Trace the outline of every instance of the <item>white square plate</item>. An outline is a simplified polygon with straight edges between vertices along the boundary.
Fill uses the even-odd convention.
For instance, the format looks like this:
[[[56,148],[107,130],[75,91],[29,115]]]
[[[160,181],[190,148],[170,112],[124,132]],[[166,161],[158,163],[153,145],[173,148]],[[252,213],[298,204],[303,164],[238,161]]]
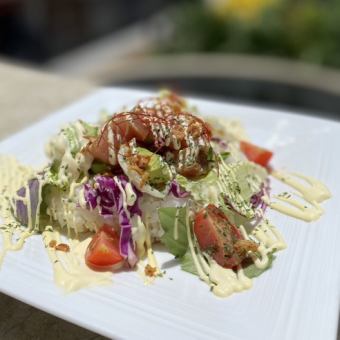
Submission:
[[[196,277],[179,270],[178,266],[170,266],[165,277],[156,281],[154,285],[146,287],[135,272],[126,272],[115,275],[111,286],[100,286],[65,295],[54,285],[52,269],[40,237],[36,236],[28,239],[22,251],[9,253],[0,271],[0,291],[57,316],[109,337],[143,339],[262,339],[335,339],[337,327],[340,285],[340,208],[340,156],[340,123],[271,110],[199,100],[191,100],[204,113],[238,118],[244,123],[254,143],[273,149],[275,153],[273,164],[276,168],[285,168],[316,177],[326,183],[334,196],[325,205],[325,215],[317,222],[309,224],[269,211],[270,217],[282,232],[289,247],[279,255],[272,269],[254,281],[254,287],[250,290],[221,300],[209,292],[209,288]],[[2,142],[0,148],[1,154],[14,154],[21,162],[38,166],[45,162],[44,145],[52,133],[56,133],[62,124],[80,118],[95,122],[101,109],[118,110],[122,105],[133,102],[151,93],[119,89],[103,89]],[[160,262],[171,260],[172,256],[164,253],[157,253]]]

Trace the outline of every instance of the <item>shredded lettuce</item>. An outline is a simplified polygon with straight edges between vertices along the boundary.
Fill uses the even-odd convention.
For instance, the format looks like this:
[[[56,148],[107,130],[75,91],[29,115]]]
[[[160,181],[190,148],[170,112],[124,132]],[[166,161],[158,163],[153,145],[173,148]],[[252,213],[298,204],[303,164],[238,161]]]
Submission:
[[[184,188],[188,192],[190,192],[194,200],[204,203],[211,203],[216,205],[220,205],[219,199],[219,195],[220,191],[217,185],[218,178],[216,171],[210,171],[204,178],[194,181],[195,180],[190,180],[185,177],[181,175],[176,175],[176,180],[180,186]]]
[[[73,158],[79,153],[82,147],[87,144],[89,137],[96,137],[99,132],[98,127],[84,122],[85,121],[78,120],[78,121],[70,123],[63,127],[57,135],[53,136],[49,142],[46,147],[46,151],[49,158],[53,161],[61,161],[65,154],[70,153]]]
[[[161,237],[161,241],[174,256],[179,257],[183,256],[185,254],[188,247],[188,242],[186,228],[186,207],[180,208],[167,207],[165,208],[159,208],[158,213],[161,226],[164,231],[164,235]],[[178,236],[175,240],[175,234],[176,214],[178,214],[177,221],[177,226]]]
[[[241,195],[244,200],[248,202],[253,195],[261,191],[263,183],[264,183],[268,175],[266,170],[262,167],[252,162],[244,162],[240,162],[227,165],[235,175],[235,179],[239,184],[241,192]]]
[[[61,130],[61,132],[65,137],[68,143],[69,147],[69,149],[73,157],[75,157],[75,156],[80,150],[81,145],[79,140],[76,127],[72,124],[69,124],[69,125]]]
[[[227,206],[241,215],[249,219],[253,218],[255,215],[255,211],[250,200],[252,195],[260,191],[262,185],[267,177],[267,173],[265,169],[249,161],[240,162],[229,164],[224,164],[219,168],[220,173],[219,178],[220,182],[226,190],[223,192],[224,200]]]
[[[95,138],[96,137],[99,135],[99,127],[92,124],[90,124],[82,120],[80,120],[78,121],[82,124],[84,131],[84,136],[89,137]]]
[[[44,169],[44,180],[45,184],[49,184],[61,188],[59,189],[63,189],[66,187],[60,182],[59,178],[59,174],[60,162],[58,161],[54,161],[52,164]]]
[[[262,186],[267,177],[267,173],[265,169],[249,161],[240,162],[228,164],[224,163],[219,165],[219,169],[215,169],[209,172],[207,176],[196,181],[190,180],[180,175],[175,176],[177,181],[186,191],[190,192],[194,199],[205,204],[211,203],[227,210],[232,210],[250,220],[256,214],[251,202],[251,197],[261,191]]]
[[[93,157],[88,153],[82,153],[81,151],[88,141],[88,135],[94,134],[96,127],[81,121],[77,121],[69,124],[60,130],[59,134],[53,137],[47,145],[46,148],[46,152],[52,164],[48,167],[44,169],[44,176],[47,183],[54,185],[64,190],[66,188],[73,182],[77,181],[87,174],[93,162]]]
[[[99,130],[97,126],[87,123],[81,120],[77,121],[77,122],[69,124],[61,130],[61,134],[65,136],[66,139],[69,146],[69,149],[73,157],[79,152],[81,148],[87,141],[84,137],[90,137],[94,138],[98,136]]]

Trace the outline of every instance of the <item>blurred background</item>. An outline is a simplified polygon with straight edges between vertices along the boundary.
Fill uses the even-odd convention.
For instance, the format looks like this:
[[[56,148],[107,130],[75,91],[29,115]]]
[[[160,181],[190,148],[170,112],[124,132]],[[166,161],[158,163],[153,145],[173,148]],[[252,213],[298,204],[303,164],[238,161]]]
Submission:
[[[154,0],[135,1],[115,0],[0,0],[0,58],[64,75],[87,79],[101,85],[120,85],[138,88],[148,88],[170,87],[183,93],[247,103],[293,109],[334,119],[340,119],[340,55],[340,2],[335,0]]]

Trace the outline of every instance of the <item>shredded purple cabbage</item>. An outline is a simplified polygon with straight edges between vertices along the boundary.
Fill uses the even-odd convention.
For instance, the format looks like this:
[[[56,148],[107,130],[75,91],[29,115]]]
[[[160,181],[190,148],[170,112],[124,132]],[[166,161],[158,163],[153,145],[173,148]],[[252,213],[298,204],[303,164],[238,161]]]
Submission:
[[[256,216],[254,222],[254,226],[255,226],[260,223],[263,219],[264,214],[267,208],[267,204],[263,201],[262,197],[265,196],[270,196],[270,182],[268,178],[262,185],[260,191],[252,196],[250,200],[250,201],[252,205],[253,209],[256,209]]]
[[[114,178],[99,175],[94,177],[93,181],[93,185],[87,184],[84,185],[84,195],[87,205],[87,209],[92,210],[98,207],[99,212],[102,216],[109,217],[117,214],[118,216],[121,229],[119,246],[120,244],[120,254],[127,259],[130,266],[132,267],[136,264],[137,260],[132,240],[132,231],[131,218],[135,215],[141,216],[142,214],[139,204],[139,199],[142,195],[136,188],[132,187],[133,191],[136,196],[136,200],[132,205],[125,208],[126,202],[124,195],[121,190],[120,187],[125,190],[128,181],[126,176],[122,175],[117,176]]]
[[[32,222],[32,226],[36,226],[36,221],[37,211],[39,204],[40,183],[38,179],[34,178],[29,180],[28,183],[29,195],[28,199],[30,200],[30,215]],[[22,225],[27,226],[29,221],[27,205],[20,199],[15,199],[15,215],[17,219]],[[26,187],[21,187],[17,192],[17,196],[24,198],[27,196]]]
[[[170,185],[170,192],[177,198],[184,198],[189,196],[190,194],[186,191],[182,190],[180,186],[177,181],[173,180]]]
[[[15,203],[16,209],[15,214],[18,221],[23,225],[27,225],[28,223],[28,216],[27,207],[23,200],[17,199],[16,198]],[[20,197],[25,198],[26,194],[26,190],[24,186],[17,191],[17,195]]]

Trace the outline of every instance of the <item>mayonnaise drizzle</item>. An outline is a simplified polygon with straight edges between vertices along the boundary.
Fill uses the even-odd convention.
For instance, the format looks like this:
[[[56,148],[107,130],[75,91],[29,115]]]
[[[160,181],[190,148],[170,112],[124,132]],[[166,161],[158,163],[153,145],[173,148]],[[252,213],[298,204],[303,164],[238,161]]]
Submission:
[[[128,206],[132,206],[136,201],[137,197],[133,189],[132,184],[128,182],[125,187],[126,202]]]
[[[135,215],[131,218],[132,226],[132,237],[135,242],[138,258],[143,258],[145,254],[146,229],[145,226],[140,216],[136,215]]]
[[[260,269],[263,269],[267,267],[269,259],[268,254],[277,251],[285,249],[287,246],[282,235],[275,226],[271,224],[268,220],[265,220],[253,229],[249,236],[245,229],[241,224],[240,230],[245,240],[250,240],[254,241],[259,244],[257,252],[261,255],[258,258],[255,254],[249,253],[256,267]]]
[[[197,273],[201,280],[202,280],[210,286],[213,293],[218,296],[222,297],[226,297],[235,292],[246,290],[252,287],[252,280],[245,276],[242,268],[238,268],[237,272],[235,272],[231,269],[227,269],[222,267],[209,257],[205,258],[197,246],[195,246],[192,240],[189,214],[187,212],[186,221],[187,235],[189,248]]]
[[[19,197],[17,193],[18,188],[25,187],[27,195],[29,195],[28,180],[33,177],[33,169],[19,164],[14,157],[0,155],[0,215],[4,222],[0,224],[2,239],[3,239],[2,246],[0,250],[0,265],[1,265],[5,256],[8,251],[16,251],[22,248],[26,239],[34,232],[29,229],[30,226],[32,230],[32,220],[30,210],[30,200],[25,198]],[[13,215],[12,210],[14,207],[12,200],[16,198],[20,199],[27,205],[29,221],[29,228],[21,228]],[[18,240],[13,241],[14,237]]]
[[[144,281],[146,285],[154,282],[155,278],[162,275],[161,271],[158,264],[156,257],[152,248],[152,243],[150,231],[149,222],[150,217],[147,211],[144,215],[144,223],[140,220],[140,231],[141,233],[139,242],[136,239],[137,248],[138,252],[142,252],[142,251],[138,249],[143,248],[143,252],[144,256],[146,253],[146,263],[142,256],[139,256],[139,260],[137,264],[137,271]],[[147,264],[153,268],[155,268],[155,272],[153,276],[146,276],[145,271],[146,264]]]
[[[222,297],[226,297],[230,295],[235,292],[238,292],[252,288],[252,279],[245,276],[242,268],[238,268],[237,272],[235,272],[231,269],[227,269],[220,266],[213,260],[211,260],[210,265],[209,278],[214,284],[212,287],[212,292],[216,295]]]
[[[150,231],[148,223],[146,223],[145,226],[145,235],[146,251],[148,262],[148,264],[152,267],[156,268],[156,273],[160,273],[160,270],[158,266],[157,260],[154,254],[154,252],[152,248],[152,245]]]
[[[283,193],[273,196],[278,200],[272,202],[265,196],[262,198],[271,208],[289,216],[303,220],[307,222],[314,221],[318,219],[322,215],[324,211],[320,205],[322,202],[331,197],[331,193],[325,185],[319,181],[311,177],[296,173],[287,173],[280,171],[273,171],[271,175],[283,183],[298,191],[293,193]]]
[[[48,245],[53,240],[60,244],[61,240],[60,235],[58,231],[53,231],[52,227],[46,227],[46,228],[42,235],[45,247],[53,267],[55,284],[67,292],[71,292],[86,287],[94,285],[112,284],[112,272],[96,272],[87,267],[85,263],[85,253],[91,238],[88,238],[80,243],[78,240],[69,240],[70,252],[66,252],[58,251]]]
[[[251,253],[249,254],[252,258],[256,267],[262,269],[266,268],[269,260],[268,256],[271,252],[282,250],[286,248],[286,244],[280,232],[267,220],[257,226],[251,233],[251,237],[248,235],[243,226],[240,227],[241,232],[245,239],[249,239],[256,240],[259,244],[258,252],[260,253],[260,258],[256,257],[256,255]],[[252,279],[248,278],[241,267],[238,268],[237,273],[230,269],[226,269],[218,265],[214,260],[210,259],[209,261],[210,269],[208,273],[210,281],[213,283],[212,290],[214,294],[223,297],[228,296],[234,292],[237,292],[248,289],[252,287]]]
[[[187,235],[190,252],[192,256],[198,275],[200,279],[207,283],[209,285],[210,285],[210,281],[208,276],[207,274],[202,267],[202,266],[196,253],[195,249],[191,235],[191,231],[189,215],[187,211],[186,220]]]
[[[116,165],[117,161],[116,153],[115,138],[116,138],[114,134],[111,126],[109,124],[108,129],[108,147],[109,163],[112,165]]]
[[[26,239],[34,233],[29,231],[24,230],[20,230],[16,229],[18,230],[6,230],[2,231],[2,235],[3,241],[2,249],[0,251],[0,267],[2,264],[3,260],[5,256],[8,251],[17,251],[21,249],[22,249]],[[19,234],[17,240],[13,242],[13,238],[17,235],[15,234]],[[17,233],[14,232],[17,231]]]
[[[15,251],[19,250],[23,247],[25,240],[35,232],[35,228],[32,224],[31,209],[29,195],[28,180],[33,177],[34,173],[32,169],[21,165],[12,157],[0,156],[0,212],[1,216],[4,220],[2,227],[2,247],[0,251],[0,266],[7,251]],[[70,240],[69,243],[71,250],[69,253],[58,251],[48,245],[52,239],[60,243],[61,239],[59,233],[53,230],[52,227],[47,227],[42,236],[49,257],[53,265],[55,282],[59,286],[66,292],[70,292],[90,285],[109,284],[112,282],[112,273],[95,272],[86,266],[85,261],[85,252],[91,239],[91,237],[81,242],[77,240]],[[22,228],[18,223],[12,213],[12,204],[11,199],[15,198],[21,199],[27,206],[29,220],[27,228]],[[76,188],[84,183],[72,183],[69,194],[69,199],[73,196]],[[17,189],[23,186],[26,190],[27,196],[23,198],[17,195]],[[72,225],[73,213],[70,211],[66,213],[67,219],[67,225]],[[37,214],[36,218],[40,218]]]
[[[174,236],[173,234],[174,240],[178,240],[178,226],[179,218],[180,208],[178,207],[177,206],[176,211],[174,225]]]

